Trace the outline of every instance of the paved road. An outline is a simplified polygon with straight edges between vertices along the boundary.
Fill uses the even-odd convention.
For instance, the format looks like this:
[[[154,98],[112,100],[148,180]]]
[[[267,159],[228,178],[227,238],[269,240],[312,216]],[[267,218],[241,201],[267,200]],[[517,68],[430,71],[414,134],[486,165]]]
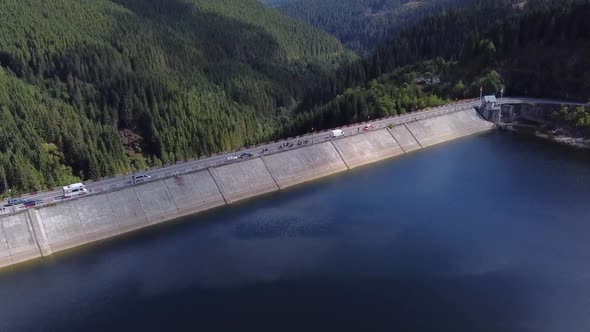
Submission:
[[[169,177],[177,173],[186,173],[230,162],[226,158],[231,155],[238,156],[243,153],[248,152],[257,156],[274,153],[298,147],[297,142],[306,140],[308,145],[329,140],[329,130],[303,136],[270,143],[251,148],[246,148],[237,152],[223,154],[206,158],[187,161],[143,172],[150,175],[154,179]],[[384,118],[340,128],[344,131],[344,136],[358,133],[358,128],[362,129],[369,122],[375,129],[385,127],[392,123],[397,124],[414,121],[437,116],[481,105],[479,99],[469,99],[439,107],[393,117]],[[86,186],[90,193],[97,193],[132,185],[131,175],[122,175],[91,182],[85,182]],[[570,102],[557,100],[515,97],[507,97],[502,100],[502,104],[518,104],[529,103],[533,104],[584,105],[583,103]],[[43,200],[44,204],[62,200],[62,189],[25,195],[29,199]],[[293,144],[293,146],[282,148],[283,144]],[[262,153],[262,149],[268,149],[267,152]],[[3,202],[0,206],[6,204]]]

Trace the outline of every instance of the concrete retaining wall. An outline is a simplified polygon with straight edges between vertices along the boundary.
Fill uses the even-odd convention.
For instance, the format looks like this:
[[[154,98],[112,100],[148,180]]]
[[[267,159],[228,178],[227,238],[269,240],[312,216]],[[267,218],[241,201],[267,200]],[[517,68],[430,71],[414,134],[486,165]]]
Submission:
[[[369,132],[362,135],[358,135],[347,137],[332,141],[335,147],[349,169],[399,155],[405,153],[387,129],[378,130]]]
[[[417,150],[422,148],[411,133],[404,124],[393,127],[392,129],[387,128],[389,131],[399,145],[402,150],[406,153]]]
[[[30,222],[29,213],[25,212],[20,214],[2,218],[0,224],[0,267],[4,267],[37,258],[41,256],[39,248],[33,234]]]
[[[39,213],[40,221],[44,228],[48,244],[53,252],[55,252],[71,248],[87,243],[87,239],[76,208],[74,200],[66,203],[39,209]]]
[[[346,170],[348,170],[344,162],[330,141],[277,154],[263,157],[265,163],[280,189],[309,181],[332,174]]]
[[[37,258],[51,255],[56,252],[127,232],[184,215],[197,212],[281,189],[379,160],[391,157],[459,137],[490,129],[494,125],[486,122],[473,109],[399,125],[391,129],[381,129],[266,156],[212,168],[175,178],[154,181],[116,191],[84,197],[56,205],[27,210],[15,215],[0,217],[0,268]]]
[[[196,173],[183,175],[181,179],[171,178],[166,179],[165,182],[174,200],[179,215],[187,215],[220,206],[226,204],[209,171],[201,171]]]
[[[423,148],[444,142],[492,128],[494,125],[484,120],[476,113],[475,109],[470,109],[415,122],[407,123],[406,125],[408,129]]]
[[[74,202],[83,228],[86,235],[86,239],[90,242],[99,240],[120,234],[121,230],[118,222],[114,214],[113,209],[106,195],[102,195],[90,196],[84,199],[79,199]]]
[[[211,173],[223,196],[228,204],[233,202],[270,192],[275,191],[279,189],[268,170],[260,158],[249,160],[210,169]]]
[[[142,209],[134,188],[125,189],[109,193],[106,195],[119,225],[121,233],[122,233],[138,229],[149,225],[145,211]]]
[[[167,186],[165,181],[155,181],[153,182],[145,183],[136,187],[135,192],[139,200],[142,210],[144,211],[149,223],[153,225],[162,221],[172,219],[178,217],[178,211]]]

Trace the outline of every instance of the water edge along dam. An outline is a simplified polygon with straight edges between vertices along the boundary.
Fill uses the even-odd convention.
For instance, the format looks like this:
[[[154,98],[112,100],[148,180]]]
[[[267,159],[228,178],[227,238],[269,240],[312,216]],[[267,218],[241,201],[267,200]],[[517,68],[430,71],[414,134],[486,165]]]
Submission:
[[[183,174],[181,178],[169,177],[131,186],[98,193],[46,206],[21,211],[17,213],[0,217],[0,268],[43,257],[65,250],[199,212],[286,188],[367,164],[390,158],[458,138],[493,129],[494,125],[481,117],[473,107],[467,107],[444,114],[420,119],[415,117],[392,127],[379,128],[333,139],[231,163],[223,163],[190,173]]]

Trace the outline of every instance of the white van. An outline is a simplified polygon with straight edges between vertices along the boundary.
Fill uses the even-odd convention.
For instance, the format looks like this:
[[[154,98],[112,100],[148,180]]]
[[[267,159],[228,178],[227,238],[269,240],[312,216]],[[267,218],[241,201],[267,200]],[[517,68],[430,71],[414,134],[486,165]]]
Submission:
[[[332,130],[331,133],[330,137],[333,138],[343,136],[344,134],[343,130],[339,129],[335,129],[337,130]]]
[[[135,174],[133,177],[133,183],[135,184],[148,181],[151,179],[151,176],[146,174],[141,173],[139,174]]]
[[[70,198],[72,197],[84,195],[88,193],[88,191],[82,183],[76,183],[63,187],[63,194],[64,198]]]

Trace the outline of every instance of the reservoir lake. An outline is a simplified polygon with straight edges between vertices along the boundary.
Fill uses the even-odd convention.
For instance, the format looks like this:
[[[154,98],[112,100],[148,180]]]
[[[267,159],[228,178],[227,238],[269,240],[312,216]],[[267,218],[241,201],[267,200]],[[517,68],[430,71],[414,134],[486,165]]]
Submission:
[[[290,189],[185,218],[41,260],[0,271],[0,331],[399,331],[590,332],[590,152],[516,133],[492,132],[443,144]]]

